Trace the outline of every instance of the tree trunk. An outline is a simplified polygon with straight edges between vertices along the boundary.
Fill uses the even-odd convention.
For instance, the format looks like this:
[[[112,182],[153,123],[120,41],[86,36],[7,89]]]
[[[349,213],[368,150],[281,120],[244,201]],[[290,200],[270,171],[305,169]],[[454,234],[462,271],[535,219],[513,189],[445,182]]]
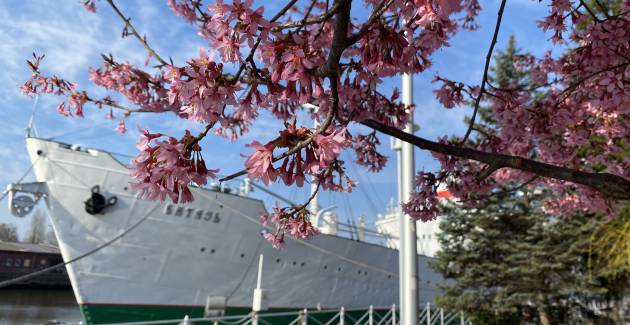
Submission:
[[[542,293],[538,293],[536,296],[537,304],[537,308],[541,325],[551,325],[552,323],[551,317],[547,310],[548,303],[545,297]]]
[[[546,310],[546,308],[542,306],[538,308],[538,311],[541,325],[550,325],[552,324],[550,316]]]
[[[610,317],[614,324],[621,324],[621,319],[620,306],[622,302],[621,300],[612,300],[612,301],[608,303],[612,305],[610,309]]]

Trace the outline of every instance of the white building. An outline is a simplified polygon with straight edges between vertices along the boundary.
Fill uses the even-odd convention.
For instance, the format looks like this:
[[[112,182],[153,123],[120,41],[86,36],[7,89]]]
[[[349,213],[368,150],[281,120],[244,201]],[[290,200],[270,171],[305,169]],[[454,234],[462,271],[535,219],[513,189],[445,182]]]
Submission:
[[[438,235],[440,231],[439,224],[444,217],[439,215],[437,219],[427,222],[417,221],[416,225],[417,241],[417,254],[430,257],[434,257],[440,247],[438,240]],[[384,215],[379,215],[375,223],[377,230],[388,237],[386,244],[388,247],[398,249],[400,229],[399,226],[399,216],[401,212],[400,206],[394,204],[393,198],[390,204],[389,211]],[[447,200],[451,198],[452,194],[446,190],[440,190],[437,195],[442,199]]]

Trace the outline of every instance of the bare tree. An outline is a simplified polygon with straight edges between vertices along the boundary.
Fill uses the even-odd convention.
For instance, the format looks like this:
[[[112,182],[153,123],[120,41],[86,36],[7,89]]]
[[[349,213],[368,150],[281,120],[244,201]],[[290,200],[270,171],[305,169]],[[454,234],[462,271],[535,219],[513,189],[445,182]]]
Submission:
[[[41,209],[37,209],[32,216],[31,223],[28,231],[24,240],[24,242],[37,244],[46,242],[46,229],[47,231],[46,222],[46,218],[45,214]]]
[[[10,224],[6,223],[2,223],[1,225],[0,223],[0,241],[13,242],[17,242],[19,238],[18,239],[17,229],[15,225]]]
[[[51,245],[58,246],[58,243],[56,235],[53,228],[51,224],[49,223],[47,228],[45,242]]]

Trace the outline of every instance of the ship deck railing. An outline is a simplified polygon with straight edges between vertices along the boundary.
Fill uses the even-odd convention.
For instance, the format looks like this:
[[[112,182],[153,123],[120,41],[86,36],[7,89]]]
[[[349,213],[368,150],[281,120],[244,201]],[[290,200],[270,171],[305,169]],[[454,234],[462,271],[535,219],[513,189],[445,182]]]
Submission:
[[[102,324],[101,325],[199,325],[205,324],[218,325],[271,325],[280,323],[290,325],[348,325],[352,324],[373,325],[400,325],[399,311],[395,305],[389,307],[380,307],[369,306],[369,308],[349,309],[342,307],[340,309],[314,310],[305,309],[286,312],[264,312],[260,313],[254,312],[244,315],[238,315],[211,317],[204,317],[192,318],[187,316],[177,319]],[[456,311],[447,311],[427,303],[426,308],[419,310],[418,325],[471,325],[469,321],[465,319],[464,314]]]

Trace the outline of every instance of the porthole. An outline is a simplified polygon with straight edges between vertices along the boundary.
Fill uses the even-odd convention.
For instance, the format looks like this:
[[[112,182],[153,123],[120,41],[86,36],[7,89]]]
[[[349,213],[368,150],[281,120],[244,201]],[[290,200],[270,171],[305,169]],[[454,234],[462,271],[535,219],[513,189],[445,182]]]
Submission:
[[[215,252],[215,249],[211,249],[210,252],[212,254],[216,253]]]
[[[300,266],[303,267],[305,266],[305,262],[301,262]]]
[[[199,250],[202,252],[206,251],[205,250],[205,247],[203,247]]]
[[[297,264],[296,260],[295,262],[294,260],[292,264],[294,265],[292,266],[294,266],[298,265]]]
[[[341,272],[342,268],[340,267],[338,267],[338,272]]]
[[[324,265],[324,270],[327,270],[328,266],[327,268],[327,265]]]
[[[278,258],[276,259],[276,263],[280,263],[281,260]]]
[[[388,275],[388,279],[391,279],[391,275]]]
[[[366,275],[368,275],[367,271],[364,271],[364,275],[368,276]]]
[[[122,189],[125,191],[129,190],[128,189],[128,187],[126,186]]]
[[[361,271],[359,269],[358,272],[359,276],[361,273]]]
[[[240,258],[244,258],[245,256],[245,255],[243,252],[241,255],[240,253]]]

